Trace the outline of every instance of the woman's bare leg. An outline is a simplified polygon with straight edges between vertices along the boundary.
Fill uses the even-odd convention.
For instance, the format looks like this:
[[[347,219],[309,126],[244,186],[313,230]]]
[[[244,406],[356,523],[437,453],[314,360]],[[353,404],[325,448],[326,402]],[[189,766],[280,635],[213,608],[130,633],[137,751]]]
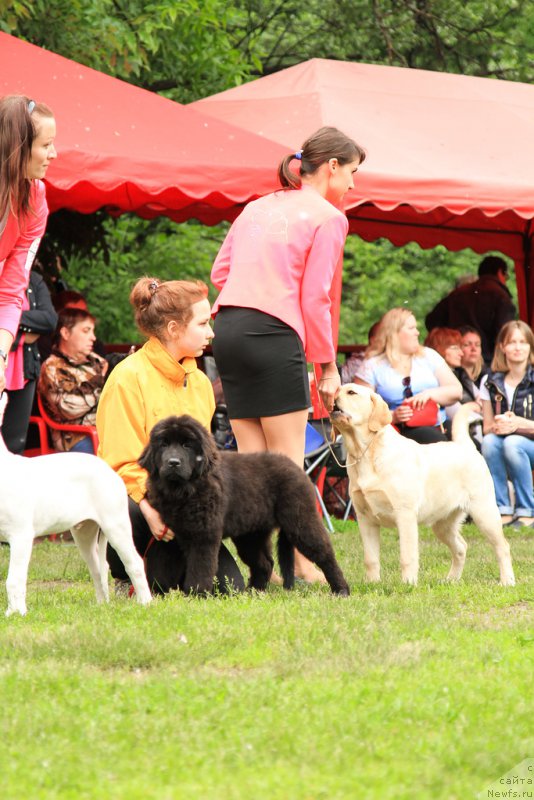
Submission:
[[[304,463],[306,427],[308,416],[308,410],[304,410],[271,417],[262,417],[260,421],[266,443],[266,449],[272,452],[282,453],[287,456],[302,468]]]
[[[230,419],[231,427],[236,439],[238,452],[243,453],[249,453],[264,452],[268,449],[267,444],[260,419]]]
[[[302,469],[304,461],[306,426],[309,412],[305,410],[259,419],[230,419],[231,425],[237,444],[239,453],[250,453],[267,451],[282,453],[290,458]],[[317,582],[326,583],[323,573],[319,570],[297,550],[295,550],[295,575],[309,582]],[[277,584],[281,583],[280,577],[273,571],[272,582]]]
[[[306,426],[308,417],[308,410],[303,410],[273,417],[261,417],[261,424],[269,451],[281,453],[292,459],[302,469],[304,461]],[[303,579],[308,582],[316,582],[327,583],[323,573],[310,561],[295,548],[295,576]]]
[[[231,426],[237,442],[238,452],[243,453],[254,453],[267,451],[267,444],[260,420],[251,418],[252,419],[230,419]],[[283,585],[282,578],[273,570],[270,580],[274,585]]]

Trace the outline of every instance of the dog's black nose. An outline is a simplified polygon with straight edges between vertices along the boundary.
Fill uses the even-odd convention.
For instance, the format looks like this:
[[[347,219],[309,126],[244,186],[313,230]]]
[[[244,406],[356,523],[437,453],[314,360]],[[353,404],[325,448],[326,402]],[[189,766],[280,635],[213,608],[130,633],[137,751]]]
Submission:
[[[181,461],[182,460],[177,457],[173,457],[168,459],[168,466],[172,468],[176,467],[176,468],[180,467],[182,463]]]

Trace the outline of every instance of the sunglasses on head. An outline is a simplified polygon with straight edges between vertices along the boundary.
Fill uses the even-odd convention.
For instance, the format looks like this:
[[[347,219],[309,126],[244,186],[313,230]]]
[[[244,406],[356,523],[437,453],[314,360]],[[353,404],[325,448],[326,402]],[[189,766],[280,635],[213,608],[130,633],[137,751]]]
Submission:
[[[402,379],[402,384],[404,388],[403,391],[403,396],[404,398],[408,398],[413,396],[413,392],[411,388],[411,378],[412,377],[408,376]]]

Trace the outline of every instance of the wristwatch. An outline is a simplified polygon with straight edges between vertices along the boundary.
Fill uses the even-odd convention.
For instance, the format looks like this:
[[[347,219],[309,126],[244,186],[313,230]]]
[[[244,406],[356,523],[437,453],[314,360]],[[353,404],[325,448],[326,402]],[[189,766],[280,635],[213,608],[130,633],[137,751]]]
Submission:
[[[0,356],[4,361],[4,365],[7,366],[8,358],[8,354],[2,349],[0,349]]]

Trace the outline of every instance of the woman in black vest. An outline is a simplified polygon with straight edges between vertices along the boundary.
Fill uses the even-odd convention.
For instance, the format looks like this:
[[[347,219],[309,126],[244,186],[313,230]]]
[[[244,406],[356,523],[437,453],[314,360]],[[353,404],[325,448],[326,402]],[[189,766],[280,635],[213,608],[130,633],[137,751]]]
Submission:
[[[498,335],[491,370],[481,387],[480,398],[482,402],[484,435],[482,450],[493,478],[497,502],[504,524],[511,524],[515,527],[527,526],[534,527],[534,498],[532,472],[534,460],[534,335],[530,327],[522,321],[511,321],[504,325]],[[513,483],[515,497],[515,507],[511,502],[508,484],[508,479]]]

